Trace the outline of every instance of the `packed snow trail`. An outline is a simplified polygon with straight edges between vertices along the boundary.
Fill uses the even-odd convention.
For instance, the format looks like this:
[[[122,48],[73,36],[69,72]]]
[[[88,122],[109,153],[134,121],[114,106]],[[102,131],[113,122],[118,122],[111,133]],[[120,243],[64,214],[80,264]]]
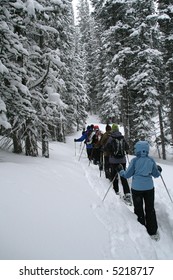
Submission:
[[[125,204],[119,197],[115,195],[113,189],[110,190],[104,202],[101,201],[109,185],[109,181],[99,175],[98,167],[92,165],[88,166],[87,161],[82,158],[83,162],[81,161],[82,166],[85,171],[85,176],[88,182],[91,187],[97,194],[99,198],[98,203],[91,206],[97,218],[102,222],[109,233],[110,239],[110,245],[109,245],[112,257],[112,259],[156,259],[157,257],[155,252],[150,254],[150,247],[152,242],[148,236],[144,227],[142,227],[137,223],[135,215],[129,210]],[[141,247],[143,243],[148,244],[148,248],[146,247],[141,253]],[[92,169],[94,170],[88,170],[88,168]]]
[[[156,208],[159,230],[161,237],[160,241],[157,242],[151,239],[147,233],[145,227],[138,223],[135,215],[132,210],[132,207],[128,207],[120,198],[120,197],[116,195],[112,187],[103,202],[102,201],[105,194],[111,183],[104,176],[104,171],[100,177],[99,167],[92,164],[88,164],[88,160],[85,150],[80,159],[80,163],[85,173],[85,176],[90,186],[97,195],[98,197],[98,203],[91,206],[97,218],[102,222],[109,233],[110,239],[110,244],[109,246],[111,251],[112,259],[173,259],[173,252],[170,256],[170,245],[173,251],[173,220],[172,215],[173,207],[165,191],[161,178],[155,179],[156,193],[155,208]],[[122,186],[119,187],[122,193]],[[90,123],[93,123],[92,119]]]

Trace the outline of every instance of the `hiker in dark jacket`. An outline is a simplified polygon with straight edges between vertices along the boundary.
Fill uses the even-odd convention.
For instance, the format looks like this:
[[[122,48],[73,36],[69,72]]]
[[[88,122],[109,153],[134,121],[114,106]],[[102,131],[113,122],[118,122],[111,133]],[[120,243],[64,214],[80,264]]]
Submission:
[[[121,163],[125,171],[126,167],[126,160],[125,151],[126,153],[129,149],[129,147],[124,137],[119,130],[119,128],[117,124],[114,124],[112,125],[111,134],[105,146],[104,150],[109,152],[110,153],[109,158],[109,163],[111,171],[111,180],[115,180],[113,182],[113,187],[115,191],[116,194],[119,194],[119,187],[118,176],[117,165],[118,167]],[[112,146],[114,138],[115,139],[122,139],[123,141],[124,151],[124,155],[120,156],[114,154],[112,150]],[[120,176],[121,181],[123,189],[124,195],[124,200],[125,200],[130,203],[131,203],[131,197],[130,190],[128,182],[126,178]]]
[[[102,136],[101,141],[100,139],[100,144],[102,152],[102,156],[101,157],[102,161],[102,165],[104,165],[103,168],[104,168],[105,176],[105,177],[109,179],[110,178],[109,161],[109,155],[110,155],[109,151],[104,151],[104,147],[106,144],[111,134],[111,126],[107,124],[105,129],[106,131]]]
[[[94,125],[89,125],[91,126],[87,126],[87,129],[85,133],[83,133],[81,137],[77,139],[74,139],[74,142],[80,142],[84,141],[85,145],[86,143],[86,148],[88,159],[90,160],[92,159],[93,147],[92,139],[95,133],[93,129],[94,127]]]
[[[100,130],[98,125],[94,125],[94,129],[95,133],[93,136],[92,140],[93,148],[92,158],[93,160],[93,164],[98,165],[100,165],[100,148],[101,148],[100,144],[100,140],[102,136],[102,132]]]
[[[134,206],[134,212],[137,216],[139,221],[142,225],[146,226],[147,231],[152,238],[158,240],[159,238],[159,232],[157,231],[158,227],[157,222],[156,215],[154,207],[154,185],[152,177],[156,178],[160,176],[162,168],[155,163],[154,159],[148,156],[149,152],[149,143],[146,141],[138,141],[135,145],[135,153],[136,157],[132,159],[126,171],[120,165],[118,168],[120,175],[125,178],[129,178],[132,177],[132,185],[131,189]],[[145,204],[145,212],[143,206],[143,201]]]

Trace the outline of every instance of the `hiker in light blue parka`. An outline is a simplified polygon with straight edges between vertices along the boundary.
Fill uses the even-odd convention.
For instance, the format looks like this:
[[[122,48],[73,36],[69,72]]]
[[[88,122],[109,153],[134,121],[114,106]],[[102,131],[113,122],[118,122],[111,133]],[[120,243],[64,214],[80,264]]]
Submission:
[[[156,178],[160,176],[160,173],[154,159],[149,156],[148,157],[149,151],[149,145],[147,141],[138,141],[135,145],[135,153],[136,157],[132,159],[127,170],[125,172],[124,170],[120,171],[120,176],[127,178],[133,177],[132,178],[132,188],[135,190],[146,190],[153,189],[154,185],[152,177]]]
[[[132,177],[132,184],[131,189],[132,193],[132,197],[134,205],[134,211],[137,216],[140,223],[146,226],[147,232],[152,236],[158,234],[157,230],[158,228],[156,216],[154,206],[154,183],[152,177],[156,178],[160,176],[160,172],[162,171],[161,167],[156,164],[153,158],[149,156],[149,143],[146,141],[139,141],[134,145],[136,157],[132,159],[126,171],[119,166],[119,175],[125,178],[129,178]],[[145,204],[145,214],[144,210],[143,203]]]

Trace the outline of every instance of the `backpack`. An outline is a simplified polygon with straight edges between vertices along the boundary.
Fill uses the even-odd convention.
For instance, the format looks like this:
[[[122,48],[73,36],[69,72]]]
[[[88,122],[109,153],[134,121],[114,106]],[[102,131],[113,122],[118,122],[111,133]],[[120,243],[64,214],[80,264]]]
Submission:
[[[123,137],[121,137],[115,138],[115,136],[112,140],[111,145],[111,155],[112,155],[117,158],[123,158],[125,155],[125,142]]]
[[[98,144],[99,140],[100,142],[101,136],[101,132],[98,130],[96,130],[94,136],[93,134],[92,143],[94,144]]]
[[[86,143],[87,144],[92,144],[92,141],[94,140],[92,140],[95,133],[94,131],[90,130],[87,132]]]

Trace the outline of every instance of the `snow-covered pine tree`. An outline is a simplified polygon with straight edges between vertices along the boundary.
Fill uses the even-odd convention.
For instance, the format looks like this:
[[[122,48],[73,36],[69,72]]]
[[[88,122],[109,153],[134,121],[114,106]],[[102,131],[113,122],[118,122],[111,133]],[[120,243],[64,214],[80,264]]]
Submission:
[[[77,12],[77,27],[79,36],[78,41],[78,47],[80,58],[83,63],[83,71],[85,87],[87,95],[90,101],[89,103],[89,107],[86,109],[89,110],[94,111],[94,109],[96,101],[95,97],[93,93],[93,64],[92,66],[93,59],[92,55],[93,51],[92,30],[93,28],[90,15],[89,4],[88,0],[80,0],[78,1]]]
[[[101,120],[106,123],[110,118],[113,120],[119,122],[122,118],[122,101],[121,95],[126,87],[127,84],[125,74],[127,71],[127,65],[122,66],[122,51],[125,46],[129,33],[129,28],[125,21],[126,11],[128,7],[127,1],[97,1],[99,2],[92,1],[95,9],[93,15],[97,24],[101,26],[99,35],[100,35],[101,46],[100,51],[99,62],[102,69],[101,73],[100,86],[97,96],[99,101],[100,113]],[[118,60],[118,52],[121,52],[121,56],[120,60]],[[124,124],[126,126],[125,121]],[[127,114],[127,107],[126,112]]]
[[[1,62],[4,70],[1,76],[1,89],[2,97],[7,106],[7,110],[12,129],[13,144],[15,152],[22,152],[22,144],[24,139],[26,154],[35,156],[38,154],[37,147],[37,140],[41,139],[42,145],[42,151],[44,156],[49,157],[48,144],[48,140],[51,136],[53,140],[65,141],[65,134],[74,128],[69,123],[76,125],[75,111],[77,112],[79,92],[73,74],[78,66],[73,62],[75,50],[74,21],[71,0],[67,1],[52,1],[44,0],[40,1],[34,0],[25,1],[21,0],[16,0],[8,1],[4,0],[0,11],[2,48],[1,49]],[[85,111],[82,118],[86,118]]]
[[[61,26],[61,21],[59,17],[63,12],[65,8],[62,2],[51,2],[46,0],[41,3],[42,5],[37,7],[36,3],[34,1],[34,10],[31,11],[29,16],[33,18],[32,22],[29,22],[30,38],[32,42],[31,46],[29,46],[31,50],[30,68],[28,67],[29,78],[28,83],[33,96],[33,100],[34,106],[37,110],[38,117],[38,121],[37,125],[40,139],[42,144],[42,155],[49,158],[48,139],[51,138],[54,140],[65,141],[65,136],[63,127],[65,120],[65,112],[66,106],[62,100],[61,95],[65,86],[60,74],[63,63],[60,58],[60,51],[58,47],[60,35],[63,30]]]
[[[4,130],[12,129],[11,128],[11,126],[7,119],[6,114],[7,113],[6,108],[4,101],[0,98],[0,134],[3,135]],[[0,73],[3,74],[3,68],[1,63],[0,68]]]
[[[98,22],[94,19],[93,15],[91,15],[91,27],[92,25],[91,32],[92,50],[90,55],[91,71],[90,77],[91,93],[90,97],[93,101],[94,107],[94,111],[98,114],[100,114],[100,100],[98,94],[102,92],[102,87],[101,83],[103,75],[103,70],[102,63],[103,61],[101,49],[102,49],[101,38],[101,34],[102,32],[101,27]]]
[[[103,89],[102,83],[103,75],[104,59],[102,51],[102,34],[104,31],[104,26],[102,23],[102,16],[100,16],[102,13],[102,2],[104,1],[90,1],[91,4],[92,2],[92,10],[90,22],[91,24],[92,51],[90,55],[91,59],[92,59],[91,64],[92,64],[91,75],[91,81],[90,81],[92,93],[91,96],[91,102],[93,99],[93,102],[95,106],[95,110],[99,116],[101,121],[105,122],[105,117],[100,114],[101,112],[102,97]],[[103,115],[105,111],[103,109]]]
[[[163,90],[164,98],[164,104],[166,109],[165,112],[168,116],[168,120],[166,124],[166,136],[167,134],[169,140],[173,143],[173,89],[173,37],[173,5],[171,0],[158,0],[158,8],[159,14],[158,19],[159,27],[162,33],[162,42],[161,49],[163,53],[164,64],[163,65],[165,72],[163,84],[164,88]]]
[[[107,45],[107,49],[109,60],[106,64],[106,70],[107,74],[104,76],[109,77],[110,81],[106,85],[108,91],[111,96],[110,101],[112,109],[112,116],[114,121],[118,122],[122,121],[126,132],[126,130],[128,123],[126,120],[128,112],[127,84],[128,75],[127,74],[128,70],[127,66],[129,57],[129,51],[126,46],[127,39],[129,35],[129,27],[126,21],[126,12],[128,8],[128,4],[124,1],[125,2],[119,1],[110,1],[106,6],[108,16],[111,12],[111,19],[107,16],[108,18],[106,22],[106,26],[110,28],[107,30],[105,39],[104,39]],[[112,83],[111,89],[109,88]]]
[[[49,71],[50,66],[50,62],[49,55],[45,46],[45,42],[49,34],[56,33],[56,29],[46,25],[46,21],[48,17],[46,11],[51,9],[46,6],[47,2],[43,0],[41,4],[37,1],[14,1],[13,6],[17,15],[15,19],[16,23],[16,32],[23,30],[25,37],[25,46],[28,52],[28,56],[24,62],[25,72],[27,73],[26,84],[29,89],[31,96],[32,96],[31,101],[36,113],[36,115],[31,114],[31,115],[25,118],[25,130],[22,136],[25,141],[25,151],[26,155],[37,156],[38,154],[37,141],[39,138],[44,142],[42,138],[43,133],[40,132],[48,125],[44,121],[44,116],[40,113],[44,110],[42,109],[47,107],[47,101],[44,95],[43,88],[44,90],[44,84],[47,79]]]
[[[89,102],[89,97],[87,96],[86,83],[85,79],[84,78],[84,62],[81,56],[81,47],[79,39],[79,29],[76,25],[75,32],[75,50],[74,54],[73,63],[74,67],[73,76],[75,83],[75,88],[74,86],[76,97],[76,103],[74,107],[75,109],[75,115],[76,119],[77,131],[85,127],[85,123],[87,116],[87,110]]]
[[[6,70],[1,77],[1,88],[0,90],[2,99],[3,99],[6,105],[8,118],[11,124],[12,128],[10,136],[12,137],[13,143],[13,151],[16,153],[22,153],[22,136],[25,131],[25,127],[26,119],[32,117],[34,118],[36,114],[31,102],[31,95],[26,84],[27,80],[27,76],[25,66],[25,58],[27,58],[29,54],[24,44],[26,42],[25,31],[25,26],[22,26],[20,17],[13,4],[16,1],[8,1],[4,0],[0,8],[0,17],[1,50],[0,59]]]
[[[122,120],[125,130],[126,137],[130,137],[132,146],[137,138],[150,140],[154,129],[154,124],[152,121],[154,114],[157,110],[159,103],[161,91],[161,76],[160,69],[162,65],[162,57],[157,44],[158,40],[156,8],[154,1],[122,1],[118,0],[112,1],[93,1],[94,11],[93,13],[95,21],[101,25],[102,34],[100,32],[101,42],[101,56],[103,74],[100,83],[103,89],[97,93],[100,101],[101,109],[101,114],[102,120],[111,113],[116,116],[115,120]]]
[[[130,97],[131,112],[134,112],[130,119],[130,138],[133,142],[138,139],[145,139],[150,141],[155,129],[153,121],[152,121],[159,104],[160,72],[160,68],[162,64],[162,57],[155,43],[158,39],[156,30],[157,28],[157,19],[154,1],[137,1],[132,2],[132,13],[131,18],[135,19],[131,21],[132,32],[130,36],[130,45],[133,52],[133,62],[131,65],[131,76],[128,82],[128,90]]]

